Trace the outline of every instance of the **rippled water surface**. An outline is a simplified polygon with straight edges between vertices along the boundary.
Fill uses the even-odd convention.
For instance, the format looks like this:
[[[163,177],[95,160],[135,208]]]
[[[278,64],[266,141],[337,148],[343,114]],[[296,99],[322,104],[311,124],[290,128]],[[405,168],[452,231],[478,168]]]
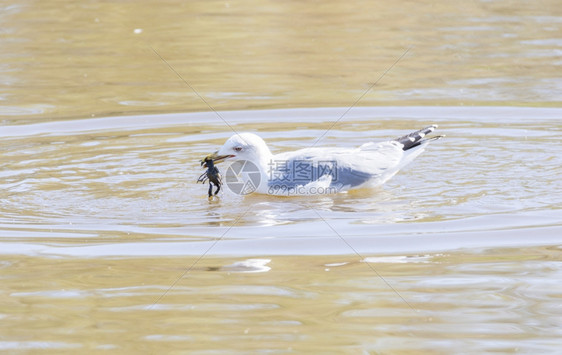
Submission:
[[[227,190],[209,202],[205,186],[194,183],[201,172],[198,159],[221,145],[231,133],[214,113],[116,117],[12,126],[3,129],[0,237],[3,257],[0,272],[3,299],[0,350],[101,350],[121,352],[151,351],[220,352],[415,352],[446,353],[458,347],[470,352],[493,351],[551,351],[560,345],[561,203],[560,109],[387,107],[383,108],[356,108],[321,141],[323,146],[355,146],[370,140],[384,140],[433,121],[447,137],[430,145],[426,152],[382,188],[331,195],[287,198],[252,195],[241,197]],[[236,131],[256,131],[268,141],[275,152],[309,146],[345,109],[331,109],[220,112]]]
[[[18,237],[4,248],[4,252],[42,254],[97,256],[167,255],[198,255],[207,248],[208,238],[223,238],[211,253],[252,255],[267,254],[348,254],[354,252],[342,243],[336,232],[358,243],[356,249],[363,252],[439,250],[453,247],[550,243],[559,230],[562,187],[559,177],[561,164],[559,109],[459,108],[388,107],[384,108],[356,108],[323,138],[323,146],[357,146],[369,141],[389,139],[431,122],[440,124],[438,131],[447,137],[431,144],[423,154],[382,188],[359,190],[333,195],[286,198],[259,195],[239,196],[227,189],[216,199],[208,202],[205,186],[194,183],[203,170],[198,163],[202,156],[217,149],[232,133],[214,113],[203,113],[118,117],[44,123],[4,127],[4,136],[1,222],[7,237]],[[220,115],[237,131],[254,131],[261,134],[276,152],[308,147],[346,108],[224,112]],[[377,245],[376,238],[388,240],[391,244]],[[439,237],[443,244],[430,242]],[[531,231],[541,231],[530,239]]]
[[[557,353],[562,346],[562,192],[561,32],[562,16],[558,2],[366,2],[245,2],[119,2],[21,1],[0,5],[0,265],[0,353],[141,353],[238,354],[273,353],[350,354]],[[198,160],[220,147],[233,132],[251,131],[265,138],[274,153],[309,147],[320,136],[319,147],[355,147],[370,141],[388,140],[435,122],[446,138],[431,143],[423,154],[382,187],[332,195],[298,197],[238,196],[227,189],[209,202],[204,185],[194,183],[203,171]]]

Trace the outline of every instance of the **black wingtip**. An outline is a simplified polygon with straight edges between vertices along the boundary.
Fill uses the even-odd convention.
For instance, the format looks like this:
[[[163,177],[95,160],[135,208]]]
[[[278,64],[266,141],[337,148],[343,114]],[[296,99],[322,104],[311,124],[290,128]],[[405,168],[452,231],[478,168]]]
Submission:
[[[424,139],[427,135],[433,132],[439,125],[434,124],[429,126],[401,137],[394,139],[403,145],[403,150],[406,151],[410,149],[418,146],[425,142],[432,140],[438,139],[444,136],[438,136],[427,139]]]

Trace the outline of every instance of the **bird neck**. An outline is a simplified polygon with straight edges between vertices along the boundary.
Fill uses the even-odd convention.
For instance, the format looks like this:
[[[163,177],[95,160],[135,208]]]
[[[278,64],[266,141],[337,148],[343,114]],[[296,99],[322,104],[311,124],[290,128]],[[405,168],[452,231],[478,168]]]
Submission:
[[[257,162],[260,166],[261,168],[266,169],[267,169],[273,158],[273,156],[269,150],[266,151],[262,152],[263,153],[258,156]]]

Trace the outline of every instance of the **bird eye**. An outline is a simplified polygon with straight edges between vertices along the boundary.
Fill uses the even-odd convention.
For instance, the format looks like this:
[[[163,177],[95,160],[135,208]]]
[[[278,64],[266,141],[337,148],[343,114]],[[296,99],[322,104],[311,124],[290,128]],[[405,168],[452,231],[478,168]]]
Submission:
[[[237,146],[239,147],[234,147],[234,149],[237,153],[238,152],[242,151],[242,147],[241,147]]]

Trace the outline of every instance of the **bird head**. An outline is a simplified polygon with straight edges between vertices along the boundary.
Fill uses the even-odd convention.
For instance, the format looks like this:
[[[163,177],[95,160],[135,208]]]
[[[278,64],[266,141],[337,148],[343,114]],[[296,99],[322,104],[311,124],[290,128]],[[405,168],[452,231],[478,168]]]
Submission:
[[[239,133],[241,134],[236,134],[229,138],[220,149],[216,152],[207,156],[205,159],[209,158],[215,163],[227,160],[247,160],[257,162],[270,157],[271,153],[264,140],[255,134],[251,133]]]

